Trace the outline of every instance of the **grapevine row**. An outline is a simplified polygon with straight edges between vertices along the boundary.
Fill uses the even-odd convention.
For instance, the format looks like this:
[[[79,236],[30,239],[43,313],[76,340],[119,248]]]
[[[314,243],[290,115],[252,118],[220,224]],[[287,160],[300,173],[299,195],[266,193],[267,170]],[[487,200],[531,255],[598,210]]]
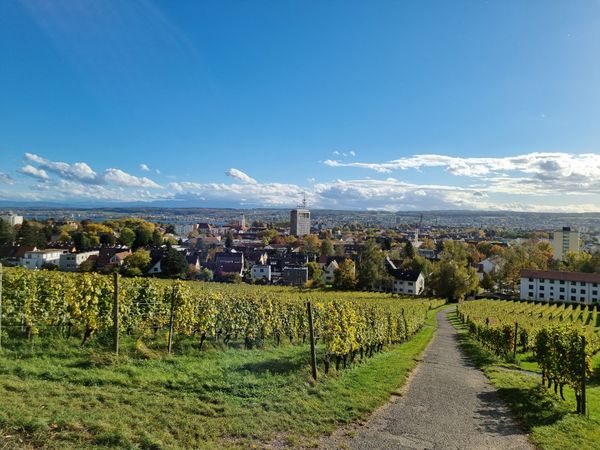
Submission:
[[[293,343],[302,343],[308,338],[308,327],[305,303],[309,298],[289,288],[283,288],[176,281],[142,278],[126,278],[121,280],[119,292],[119,327],[126,333],[150,336],[169,324],[172,306],[175,334],[198,337],[200,348],[207,339],[221,340],[225,343],[242,340],[248,349],[262,341],[272,338],[278,345],[283,340]],[[46,327],[66,327],[73,333],[81,336],[83,342],[98,333],[112,328],[113,286],[111,277],[95,274],[75,274],[14,268],[5,271],[3,288],[4,312],[3,323],[24,328],[29,336],[35,336]],[[314,324],[316,336],[325,344],[325,370],[334,359],[336,366],[380,350],[384,345],[401,342],[409,338],[422,327],[429,309],[443,303],[438,300],[399,299],[390,295],[363,293],[311,292],[310,299],[314,309]]]

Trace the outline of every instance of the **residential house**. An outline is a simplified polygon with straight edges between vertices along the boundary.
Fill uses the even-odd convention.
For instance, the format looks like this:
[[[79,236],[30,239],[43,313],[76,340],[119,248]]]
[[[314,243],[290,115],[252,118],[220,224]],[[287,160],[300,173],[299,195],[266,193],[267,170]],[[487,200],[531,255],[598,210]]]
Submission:
[[[284,284],[299,286],[305,285],[308,281],[308,267],[284,267],[281,279]]]
[[[82,252],[74,253],[64,253],[60,255],[59,266],[62,271],[76,271],[83,262],[87,261],[92,257],[98,257],[99,253],[98,249],[93,251]]]
[[[37,250],[27,251],[21,259],[21,266],[30,269],[39,269],[45,264],[53,264],[59,267],[60,259],[61,255],[68,251],[61,249],[46,249],[44,250]]]
[[[425,284],[424,278],[422,272],[408,269],[393,269],[389,271],[393,278],[392,290],[394,293],[412,295],[420,295],[424,292]]]
[[[251,279],[254,281],[261,280],[265,280],[269,282],[271,281],[271,265],[257,265],[252,266],[251,271]]]

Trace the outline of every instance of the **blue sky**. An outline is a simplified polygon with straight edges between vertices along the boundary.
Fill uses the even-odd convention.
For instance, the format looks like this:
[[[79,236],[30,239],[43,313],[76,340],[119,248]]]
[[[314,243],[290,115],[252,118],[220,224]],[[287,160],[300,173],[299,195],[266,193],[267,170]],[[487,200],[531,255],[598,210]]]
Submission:
[[[174,205],[225,205],[287,207],[296,204],[304,191],[313,207],[403,210],[418,209],[504,209],[554,211],[600,211],[600,1],[559,1],[327,1],[323,2],[257,1],[25,0],[0,2],[0,200],[87,202],[173,201]]]

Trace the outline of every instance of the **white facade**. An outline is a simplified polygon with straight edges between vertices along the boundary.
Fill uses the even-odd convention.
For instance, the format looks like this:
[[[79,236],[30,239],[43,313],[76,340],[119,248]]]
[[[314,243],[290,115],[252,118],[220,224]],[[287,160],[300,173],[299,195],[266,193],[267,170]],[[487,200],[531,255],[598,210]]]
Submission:
[[[310,234],[310,211],[307,209],[302,209],[298,208],[291,211],[291,229],[290,234],[294,236],[302,236]]]
[[[251,277],[253,281],[264,279],[268,281],[271,281],[272,274],[270,265],[254,265],[251,269]]]
[[[523,269],[521,272],[520,291],[520,300],[540,301],[566,303],[572,303],[590,305],[598,304],[600,300],[600,274],[596,274],[576,272],[546,271]]]
[[[422,274],[419,274],[418,278],[414,281],[412,280],[394,279],[393,286],[393,292],[395,293],[413,295],[419,295],[423,293],[424,289],[424,278]]]
[[[30,269],[40,269],[44,263],[54,264],[59,267],[61,255],[65,254],[67,250],[57,249],[47,249],[45,250],[38,250],[26,252],[21,259],[21,266]]]
[[[563,229],[558,231],[554,231],[551,242],[553,250],[553,257],[557,260],[564,260],[564,259],[569,251],[580,251],[580,236],[579,231],[573,230],[569,227],[563,227]]]
[[[89,252],[73,253],[65,253],[60,255],[59,266],[62,271],[76,271],[82,263],[88,260],[92,256],[99,256],[99,251],[87,251]]]
[[[7,222],[12,226],[19,225],[23,223],[23,216],[15,215],[11,213],[6,214],[0,215],[0,219],[5,220],[3,221]]]
[[[338,265],[337,261],[333,260],[327,265],[328,266],[322,265],[323,271],[322,279],[325,284],[331,284],[334,282],[335,276],[335,271],[339,269],[339,265]]]

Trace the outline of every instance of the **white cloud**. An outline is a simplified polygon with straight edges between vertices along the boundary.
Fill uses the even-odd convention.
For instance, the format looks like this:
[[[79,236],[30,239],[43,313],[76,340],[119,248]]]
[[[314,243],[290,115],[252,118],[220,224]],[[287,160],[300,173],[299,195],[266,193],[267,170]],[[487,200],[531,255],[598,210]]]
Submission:
[[[131,175],[119,169],[114,168],[110,168],[105,171],[103,175],[103,179],[108,183],[113,183],[122,186],[134,187],[157,188],[162,188],[157,183],[146,177],[139,177]]]
[[[147,164],[141,163],[139,166],[140,170],[144,171],[145,172],[149,172],[150,170],[149,166]]]
[[[146,177],[138,177],[125,172],[117,168],[110,168],[101,173],[97,173],[87,164],[83,162],[77,162],[72,164],[61,162],[51,161],[38,155],[30,153],[26,153],[25,158],[29,161],[37,165],[38,167],[29,164],[23,167],[19,172],[33,177],[46,180],[50,179],[49,172],[59,177],[59,179],[94,185],[114,184],[119,186],[161,189],[162,187],[152,180]],[[148,165],[142,164],[140,168],[146,167],[149,171]]]
[[[357,156],[356,155],[356,152],[354,151],[350,151],[349,154],[353,157]]]
[[[14,181],[11,176],[2,172],[0,172],[0,184],[6,184],[11,185],[15,182]]]
[[[60,178],[76,180],[84,182],[96,183],[97,174],[92,170],[90,166],[82,162],[77,162],[73,164],[70,164],[62,162],[56,162],[48,160],[35,154],[26,153],[25,158],[30,161],[37,164],[42,169],[57,174]]]
[[[39,179],[46,180],[50,178],[44,169],[39,169],[31,165],[26,165],[24,166],[18,170],[19,173]]]
[[[420,170],[424,168],[440,167],[456,176],[480,179],[489,184],[490,189],[500,192],[525,193],[581,193],[582,191],[590,193],[600,193],[600,154],[593,153],[581,154],[557,153],[539,153],[538,152],[508,157],[496,158],[486,158],[456,157],[432,154],[416,155],[382,163],[356,162],[344,162],[337,160],[325,160],[324,164],[331,167],[349,167],[369,169],[381,173],[389,173],[396,170]]]
[[[240,170],[239,170],[235,168],[231,168],[225,172],[227,176],[237,179],[245,183],[252,184],[257,184],[257,180],[256,180]]]

